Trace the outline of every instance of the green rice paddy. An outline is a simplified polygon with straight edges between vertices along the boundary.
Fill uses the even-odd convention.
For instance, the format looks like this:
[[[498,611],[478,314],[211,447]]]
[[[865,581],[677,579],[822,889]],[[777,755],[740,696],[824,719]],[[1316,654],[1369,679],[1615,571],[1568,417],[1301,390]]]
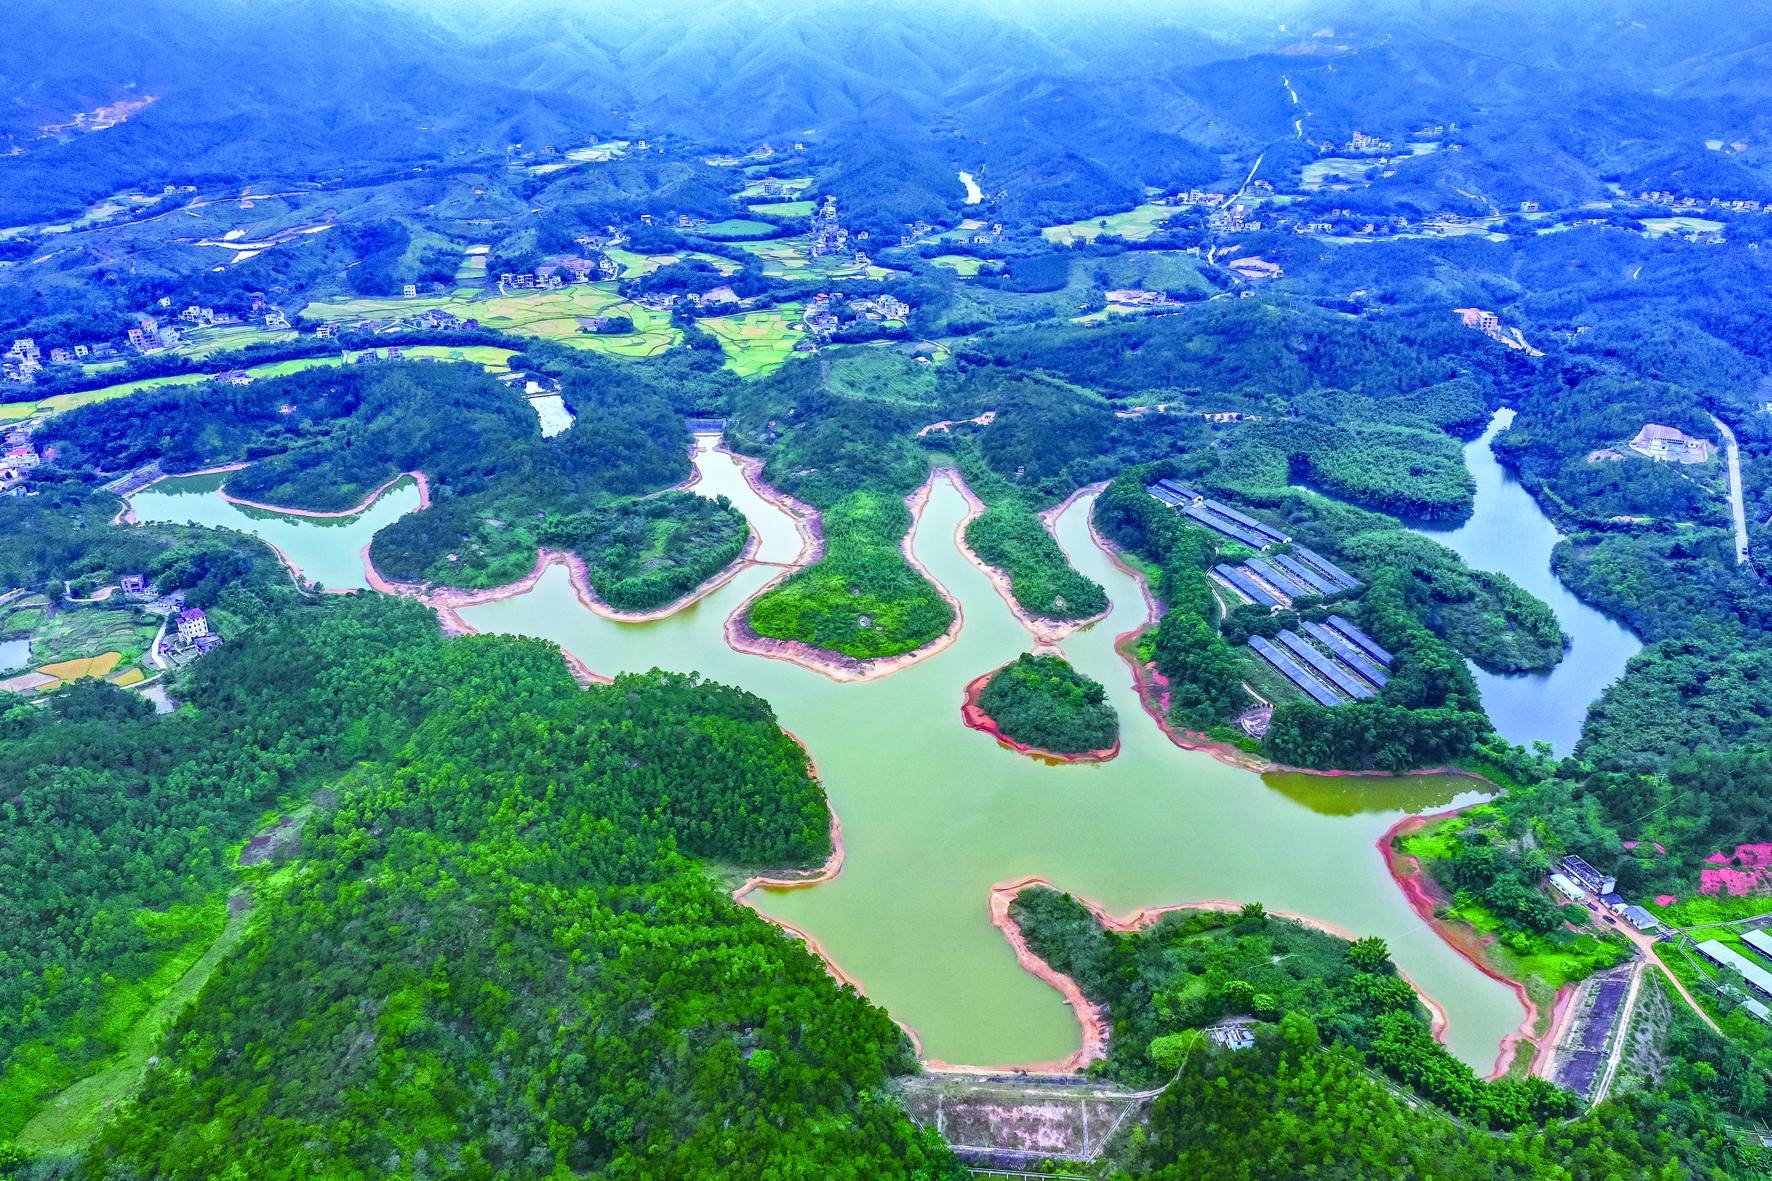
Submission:
[[[809,253],[811,239],[809,233],[787,238],[779,238],[756,242],[739,242],[734,245],[759,258],[765,276],[792,280],[857,278],[882,279],[901,273],[888,268],[876,265],[856,266],[851,254],[829,255],[814,260]]]
[[[692,231],[695,235],[718,240],[731,240],[766,237],[776,233],[778,228],[772,224],[751,219],[737,218],[730,218],[700,227]]]
[[[673,253],[647,255],[612,247],[605,251],[609,258],[621,267],[620,278],[632,278],[647,275],[664,267],[686,261],[696,261],[705,262],[723,274],[730,275],[741,269],[739,264],[728,258],[697,251],[686,251]]]
[[[1046,228],[1041,231],[1046,239],[1065,246],[1079,241],[1091,241],[1104,234],[1111,234],[1132,241],[1145,240],[1155,235],[1167,219],[1175,215],[1176,209],[1170,206],[1146,203],[1124,212]]]
[[[743,378],[754,377],[777,368],[792,357],[794,344],[805,334],[799,322],[804,305],[793,303],[766,310],[702,319],[697,324],[717,338],[727,359],[727,366]]]
[[[748,206],[752,212],[760,215],[784,218],[810,217],[815,210],[815,203],[810,200],[797,200],[754,204]]]
[[[1001,260],[986,260],[967,255],[945,254],[930,258],[928,261],[933,265],[954,271],[961,278],[975,278],[986,263]]]

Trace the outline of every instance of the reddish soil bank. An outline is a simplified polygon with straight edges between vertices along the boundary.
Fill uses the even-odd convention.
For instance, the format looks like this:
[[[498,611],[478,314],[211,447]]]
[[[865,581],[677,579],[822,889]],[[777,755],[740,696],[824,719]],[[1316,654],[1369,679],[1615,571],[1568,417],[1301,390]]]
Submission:
[[[955,543],[962,556],[986,576],[1014,616],[1040,644],[1054,645],[1081,627],[1106,617],[1108,608],[1087,618],[1068,620],[1036,614],[1025,609],[1014,596],[1011,579],[1001,568],[987,564],[968,544],[965,536],[968,525],[985,511],[985,506],[956,469],[943,469],[943,473],[949,476],[968,504],[969,513],[955,529]],[[1098,483],[1077,490],[1058,505],[1038,515],[1049,534],[1053,532],[1053,521],[1080,496],[1103,489],[1106,484]]]
[[[736,652],[789,662],[841,682],[857,682],[880,679],[951,646],[963,627],[963,610],[958,600],[922,565],[913,552],[913,543],[935,479],[953,474],[947,469],[935,472],[905,500],[914,520],[900,546],[905,560],[947,601],[955,617],[946,632],[914,650],[886,657],[854,658],[816,647],[802,641],[762,636],[748,622],[752,606],[794,570],[813,563],[822,555],[822,531],[816,553],[809,557],[804,551],[798,562],[745,598],[728,617],[724,628],[726,641]],[[758,493],[785,505],[798,503],[775,492],[754,475],[752,467],[746,466],[746,478]],[[962,522],[962,528],[975,514],[970,512]]]
[[[759,497],[779,508],[794,519],[802,540],[802,551],[789,566],[796,567],[812,564],[823,556],[824,548],[821,512],[770,485],[762,479],[763,460],[754,457],[742,455],[731,450],[722,442],[713,449],[727,455],[737,462],[747,483]]]
[[[967,685],[961,709],[962,721],[969,727],[987,734],[996,739],[1001,746],[1049,763],[1096,763],[1108,761],[1120,752],[1120,744],[1118,740],[1109,748],[1073,753],[1056,752],[1028,745],[1006,735],[991,716],[980,706],[979,699],[986,684],[1002,668],[998,668],[977,678]]]
[[[1532,1073],[1539,1073],[1549,1064],[1556,1021],[1543,1035],[1535,1031],[1542,1012],[1521,982],[1505,974],[1493,960],[1489,950],[1493,937],[1480,934],[1467,924],[1446,922],[1435,914],[1449,899],[1421,865],[1418,859],[1395,848],[1393,842],[1463,810],[1452,810],[1401,819],[1381,836],[1377,845],[1394,880],[1415,912],[1432,930],[1482,972],[1512,989],[1527,1012],[1518,1028],[1503,1038],[1490,1080],[1506,1075],[1523,1044],[1531,1046],[1533,1055]],[[1562,1009],[1572,992],[1567,985],[1558,991],[1553,1008]]]
[[[1034,1073],[1072,1073],[1106,1057],[1111,1030],[1105,1011],[1088,999],[1074,980],[1061,973],[1032,951],[1009,910],[1014,900],[1024,890],[1038,886],[1058,890],[1046,877],[1031,875],[996,884],[988,895],[991,924],[1002,931],[1023,967],[1058,990],[1083,1025],[1082,1047],[1060,1061],[994,1069],[1019,1069]],[[1125,916],[1114,916],[1099,902],[1073,894],[1105,928],[1124,933],[1136,932],[1174,911],[1198,910],[1237,911],[1244,904],[1230,899],[1213,899],[1143,908]],[[1273,914],[1350,941],[1356,937],[1345,929],[1298,912],[1268,910]],[[1443,1037],[1448,1020],[1445,1009],[1406,975],[1399,973],[1410,983],[1431,1015],[1435,1037]],[[948,1064],[931,1062],[931,1066],[949,1069]]]
[[[431,507],[431,497],[428,479],[422,472],[413,471],[397,474],[373,490],[357,505],[339,511],[322,511],[301,509],[248,500],[231,495],[223,489],[217,492],[226,501],[237,506],[273,512],[281,515],[320,519],[332,519],[356,516],[369,509],[380,496],[401,479],[409,477],[415,480],[419,493],[419,503],[416,511]]]

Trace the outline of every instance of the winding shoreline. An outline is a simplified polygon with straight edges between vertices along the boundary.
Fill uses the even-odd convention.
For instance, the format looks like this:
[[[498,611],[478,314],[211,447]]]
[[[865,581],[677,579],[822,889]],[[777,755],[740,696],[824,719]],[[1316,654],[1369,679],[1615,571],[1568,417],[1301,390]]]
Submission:
[[[1008,736],[984,709],[979,700],[985,686],[1006,664],[977,677],[966,686],[961,709],[962,722],[968,727],[991,736],[1003,747],[1040,761],[1057,764],[1086,764],[1107,762],[1120,752],[1121,744],[1117,737],[1112,747],[1073,753],[1063,753],[1032,746]]]
[[[1377,846],[1391,877],[1418,917],[1440,938],[1485,975],[1511,988],[1526,1012],[1518,1027],[1503,1037],[1494,1066],[1487,1078],[1492,1081],[1508,1074],[1522,1045],[1533,1046],[1533,1059],[1527,1073],[1536,1075],[1547,1062],[1553,1048],[1557,1013],[1562,1010],[1574,990],[1566,985],[1556,992],[1550,1026],[1541,1035],[1536,1028],[1544,1013],[1522,982],[1503,973],[1487,954],[1494,937],[1481,935],[1467,925],[1455,926],[1435,914],[1443,898],[1435,896],[1439,888],[1417,858],[1394,848],[1394,841],[1424,829],[1430,824],[1460,814],[1465,808],[1454,808],[1435,813],[1407,816],[1398,820],[1378,839]]]
[[[334,511],[310,510],[283,506],[249,500],[231,495],[224,489],[217,489],[217,495],[229,503],[239,507],[271,512],[279,515],[315,519],[334,519],[352,517],[368,511],[380,497],[402,479],[410,477],[415,481],[419,494],[419,503],[413,511],[421,511],[432,506],[429,480],[422,471],[408,471],[397,474],[374,489],[358,504],[346,509]],[[248,466],[240,463],[237,467]]]
[[[1172,912],[1195,910],[1228,912],[1240,910],[1243,904],[1229,899],[1218,898],[1146,907],[1118,917],[1097,901],[1059,888],[1042,875],[1028,875],[998,883],[990,889],[988,904],[991,924],[1003,934],[1022,967],[1057,990],[1079,1019],[1083,1029],[1082,1047],[1062,1059],[1050,1062],[992,1068],[1022,1070],[1032,1074],[1072,1073],[1106,1057],[1111,1031],[1106,1012],[1087,997],[1073,979],[1054,968],[1029,947],[1024,933],[1009,911],[1013,902],[1024,890],[1040,887],[1071,895],[1108,930],[1134,934]],[[1408,982],[1430,1014],[1433,1037],[1442,1041],[1450,1020],[1443,1006],[1399,968],[1398,975]],[[1357,937],[1346,929],[1300,912],[1268,909],[1267,913],[1352,942]],[[959,1067],[944,1063],[930,1063],[940,1069],[973,1071],[987,1068]]]
[[[133,497],[147,491],[160,482],[170,479],[178,479],[217,474],[241,470],[249,465],[245,460],[187,472],[175,473],[162,473],[123,498],[123,507],[110,522],[113,526],[122,524],[135,525],[140,524],[134,512]]]
[[[751,593],[728,616],[723,629],[726,642],[735,652],[788,662],[842,683],[856,683],[880,679],[948,648],[958,637],[964,625],[964,608],[948,589],[916,558],[913,545],[936,478],[959,480],[952,468],[933,469],[924,482],[904,499],[913,521],[900,543],[900,552],[908,564],[933,587],[953,611],[953,620],[942,634],[912,650],[890,656],[866,658],[847,657],[801,641],[762,636],[749,625],[749,613],[756,602],[795,571],[814,564],[823,553],[822,528],[816,553],[809,557],[803,549],[801,560]],[[746,477],[761,497],[766,487],[747,466]],[[977,515],[970,510],[961,523],[961,528]],[[799,505],[791,497],[784,502]]]
[[[957,469],[947,468],[952,481],[968,504],[971,513],[955,527],[955,546],[964,558],[985,575],[1013,615],[1040,645],[1055,645],[1079,629],[1105,618],[1111,611],[1111,605],[1088,617],[1072,620],[1061,620],[1027,611],[1015,597],[1011,578],[1004,569],[986,563],[969,545],[965,535],[970,523],[987,511],[987,507],[966,482]],[[1037,514],[1042,525],[1057,544],[1053,522],[1081,496],[1105,488],[1105,481],[1078,489],[1059,504]]]

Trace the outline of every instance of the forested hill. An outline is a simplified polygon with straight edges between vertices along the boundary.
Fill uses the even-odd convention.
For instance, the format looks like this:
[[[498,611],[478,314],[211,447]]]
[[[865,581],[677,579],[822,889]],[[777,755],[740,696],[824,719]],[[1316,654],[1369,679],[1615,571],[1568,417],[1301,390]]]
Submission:
[[[51,711],[0,705],[0,776],[16,788],[0,858],[0,887],[14,916],[1,947],[0,1060],[8,1064],[0,1116],[11,1120],[70,1071],[105,1058],[123,1031],[98,1024],[110,973],[154,962],[165,930],[132,917],[218,898],[236,877],[226,850],[250,832],[265,808],[320,790],[295,859],[248,879],[251,933],[180,1020],[138,1095],[78,1168],[83,1177],[215,1178],[251,1158],[254,1176],[386,1175],[520,1178],[562,1176],[949,1176],[951,1159],[878,1090],[887,1076],[913,1067],[909,1042],[884,1013],[833,980],[803,947],[730,899],[690,857],[744,864],[813,865],[830,853],[828,814],[804,753],[760,699],[689,677],[656,673],[581,692],[551,645],[505,638],[445,639],[422,608],[376,597],[288,605],[202,663],[185,710],[160,718],[124,691],[95,686]],[[91,889],[74,910],[50,866],[74,848]]]
[[[792,2],[647,5],[622,12],[569,0],[443,7],[401,0],[344,4],[289,0],[207,9],[193,20],[190,0],[154,0],[106,8],[102,38],[93,36],[83,10],[51,0],[22,0],[9,13],[34,35],[0,45],[0,77],[32,79],[0,115],[0,134],[23,153],[0,163],[0,225],[25,224],[123,192],[242,179],[295,186],[440,164],[500,169],[514,146],[548,155],[614,136],[656,136],[708,147],[748,149],[761,140],[806,138],[831,190],[861,209],[902,220],[956,209],[962,195],[952,170],[990,160],[987,181],[1016,215],[1081,214],[1137,203],[1146,187],[1207,183],[1234,172],[1228,157],[1296,149],[1288,77],[1322,126],[1403,134],[1418,124],[1481,121],[1482,146],[1452,183],[1484,192],[1554,184],[1565,197],[1593,198],[1620,169],[1635,177],[1716,164],[1684,141],[1696,123],[1727,125],[1753,139],[1726,108],[1766,55],[1733,5],[1616,3],[1601,17],[1580,5],[1542,5],[1534,36],[1465,4],[1380,15],[1351,4],[1337,18],[1226,8],[1184,26],[1174,10],[1147,2],[1082,13],[1068,7]],[[146,103],[100,134],[66,130],[77,114],[118,109]],[[1568,102],[1574,88],[1604,93],[1604,101]]]

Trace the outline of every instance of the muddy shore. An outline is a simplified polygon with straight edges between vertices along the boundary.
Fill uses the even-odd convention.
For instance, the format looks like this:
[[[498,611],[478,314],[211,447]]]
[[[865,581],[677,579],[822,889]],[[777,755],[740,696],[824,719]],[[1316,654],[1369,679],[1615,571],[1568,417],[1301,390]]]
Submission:
[[[962,720],[966,726],[991,736],[1003,747],[1045,762],[1059,764],[1106,762],[1116,756],[1120,750],[1120,743],[1117,739],[1110,748],[1071,753],[1056,752],[1032,746],[1014,739],[1003,732],[996,721],[983,709],[979,700],[985,685],[1006,665],[986,673],[975,679],[966,686],[961,709]]]
[[[1507,1074],[1524,1045],[1532,1047],[1531,1073],[1538,1073],[1549,1059],[1556,1024],[1555,1015],[1566,1003],[1572,990],[1566,986],[1557,992],[1550,1026],[1543,1035],[1536,1030],[1543,1013],[1522,982],[1503,973],[1488,951],[1495,938],[1480,934],[1467,924],[1445,921],[1435,912],[1449,900],[1416,858],[1393,847],[1396,840],[1419,831],[1436,822],[1458,814],[1463,809],[1452,809],[1441,812],[1401,818],[1380,837],[1377,847],[1395,884],[1403,893],[1419,918],[1438,936],[1485,975],[1511,988],[1527,1012],[1517,1029],[1504,1037],[1494,1066],[1487,1078],[1494,1080]]]
[[[1027,888],[1060,889],[1040,875],[1028,875],[997,884],[991,889],[988,902],[991,924],[1004,934],[1021,966],[1055,988],[1077,1016],[1083,1031],[1082,1046],[1059,1061],[991,1068],[1024,1070],[1030,1073],[1072,1073],[1106,1057],[1111,1030],[1106,1012],[1088,999],[1074,980],[1055,969],[1031,950],[1009,910],[1015,898]],[[1171,912],[1194,910],[1233,912],[1241,909],[1242,902],[1219,898],[1142,908],[1125,916],[1115,916],[1096,900],[1072,894],[1105,928],[1123,933],[1138,932]],[[1295,911],[1269,910],[1267,914],[1296,921],[1306,926],[1350,941],[1357,937],[1349,930]],[[1411,986],[1431,1015],[1434,1037],[1443,1039],[1449,1020],[1443,1006],[1406,975],[1399,973]]]

